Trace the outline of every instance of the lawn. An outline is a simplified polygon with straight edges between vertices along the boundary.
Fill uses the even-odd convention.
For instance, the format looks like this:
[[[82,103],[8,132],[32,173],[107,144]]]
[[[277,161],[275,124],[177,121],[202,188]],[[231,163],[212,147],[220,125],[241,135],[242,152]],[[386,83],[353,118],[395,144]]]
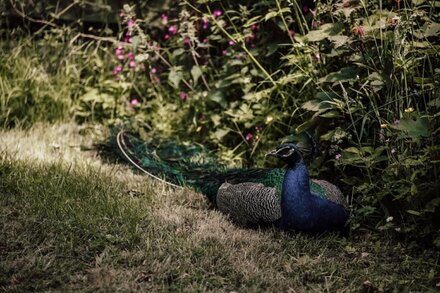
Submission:
[[[313,236],[300,233],[287,233],[271,229],[246,229],[235,226],[223,215],[210,207],[203,196],[187,189],[174,189],[135,173],[124,164],[104,160],[98,156],[93,146],[96,136],[103,135],[100,129],[87,129],[71,124],[36,124],[28,130],[1,130],[0,135],[0,291],[14,292],[37,291],[191,291],[252,292],[259,291],[282,292],[410,292],[433,292],[440,289],[440,274],[439,251],[420,248],[417,243],[403,242],[367,230],[359,229],[346,235],[330,234]]]

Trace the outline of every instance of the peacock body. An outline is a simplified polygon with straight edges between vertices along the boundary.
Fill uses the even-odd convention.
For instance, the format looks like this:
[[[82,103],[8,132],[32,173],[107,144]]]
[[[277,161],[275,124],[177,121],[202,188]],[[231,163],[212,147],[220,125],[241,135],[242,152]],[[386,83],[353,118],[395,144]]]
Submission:
[[[155,178],[176,186],[187,186],[203,194],[222,212],[229,216],[231,220],[241,225],[248,226],[273,224],[282,229],[289,229],[317,232],[339,229],[345,225],[349,215],[346,202],[340,190],[335,185],[323,180],[310,179],[299,149],[293,144],[282,145],[271,154],[285,161],[288,165],[287,169],[278,168],[266,169],[231,169],[219,163],[214,156],[202,146],[177,144],[171,141],[153,141],[147,142],[121,131],[116,135],[116,142],[121,154],[135,166]]]

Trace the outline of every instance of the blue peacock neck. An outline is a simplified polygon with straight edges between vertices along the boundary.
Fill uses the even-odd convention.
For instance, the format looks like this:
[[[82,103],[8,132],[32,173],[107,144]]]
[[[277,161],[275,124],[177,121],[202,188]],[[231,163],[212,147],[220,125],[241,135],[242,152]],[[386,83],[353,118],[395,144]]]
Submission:
[[[286,172],[283,183],[281,200],[282,224],[285,229],[289,229],[307,226],[311,215],[311,196],[308,171],[303,160],[301,158],[295,165],[291,165]]]

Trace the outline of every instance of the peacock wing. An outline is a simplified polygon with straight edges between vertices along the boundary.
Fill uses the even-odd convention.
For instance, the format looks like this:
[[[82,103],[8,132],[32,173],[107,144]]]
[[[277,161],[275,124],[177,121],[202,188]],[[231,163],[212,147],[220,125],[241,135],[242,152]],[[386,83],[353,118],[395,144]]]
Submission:
[[[233,222],[246,226],[255,225],[268,224],[272,223],[281,218],[281,208],[279,199],[276,194],[276,188],[266,186],[262,183],[248,182],[233,184],[227,182],[222,184],[218,191],[216,199],[217,206],[219,210],[229,216]]]
[[[317,195],[322,198],[325,198],[333,202],[342,206],[346,209],[348,210],[348,204],[343,194],[340,189],[336,186],[327,181],[323,180],[313,179],[310,182],[310,186],[311,192]]]

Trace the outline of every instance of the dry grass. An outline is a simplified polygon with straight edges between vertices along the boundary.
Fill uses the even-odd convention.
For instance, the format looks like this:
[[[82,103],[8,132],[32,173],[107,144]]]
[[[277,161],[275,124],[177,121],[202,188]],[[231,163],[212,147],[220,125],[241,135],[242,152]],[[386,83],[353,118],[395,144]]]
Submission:
[[[341,292],[364,291],[435,291],[439,276],[438,253],[405,247],[401,244],[366,233],[346,237],[335,235],[314,236],[276,231],[272,229],[250,230],[235,226],[223,215],[212,209],[201,195],[185,189],[174,190],[133,172],[124,165],[105,163],[92,151],[81,151],[80,145],[91,145],[90,139],[79,134],[81,129],[74,125],[37,125],[28,131],[0,131],[0,194],[1,198],[0,271],[0,291],[62,291],[69,290],[92,291],[240,291]]]

